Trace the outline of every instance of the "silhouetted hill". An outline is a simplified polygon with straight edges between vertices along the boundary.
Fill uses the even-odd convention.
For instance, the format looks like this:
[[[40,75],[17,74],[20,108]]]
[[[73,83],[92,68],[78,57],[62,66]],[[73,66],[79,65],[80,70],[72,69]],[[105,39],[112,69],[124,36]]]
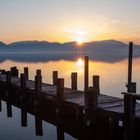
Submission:
[[[106,52],[123,51],[127,51],[128,47],[128,45],[122,42],[114,40],[112,40],[96,41],[83,43],[83,45],[81,46],[77,46],[79,45],[75,42],[71,42],[63,43],[63,44],[55,42],[42,41],[38,41],[34,40],[36,41],[27,41],[15,42],[7,45],[1,42],[0,41],[0,46],[5,47],[5,51],[14,52],[33,52],[67,52],[76,52],[78,50],[85,52],[98,51],[103,52],[101,51]],[[140,50],[140,46],[136,45],[135,44],[135,49],[136,49]]]
[[[80,46],[75,42],[70,42],[62,43],[52,42],[42,41],[38,41],[34,40],[36,41],[27,41],[15,42],[7,45],[1,42],[0,43],[0,61],[2,61],[6,59],[9,59],[17,61],[42,61],[55,60],[64,59],[71,60],[79,55],[80,56],[88,55],[91,59],[99,61],[113,62],[120,61],[127,58],[128,56],[128,44],[115,40],[111,40],[95,41],[82,43],[84,44]],[[134,57],[140,57],[140,46],[138,45],[134,45]]]
[[[0,49],[6,47],[8,46],[4,43],[0,41]]]

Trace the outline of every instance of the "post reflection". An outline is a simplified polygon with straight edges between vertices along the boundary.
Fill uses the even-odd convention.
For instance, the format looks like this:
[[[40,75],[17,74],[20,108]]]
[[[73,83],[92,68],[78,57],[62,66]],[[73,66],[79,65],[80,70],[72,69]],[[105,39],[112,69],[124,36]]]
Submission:
[[[21,126],[23,127],[27,127],[27,111],[25,109],[21,109]]]
[[[7,117],[12,117],[12,107],[11,103],[7,102],[6,101],[7,111]]]
[[[39,136],[43,136],[42,122],[43,121],[39,118],[41,117],[35,116],[35,125],[36,135]]]
[[[2,107],[1,98],[0,101],[0,113],[2,111]]]
[[[57,127],[57,140],[64,140],[64,132],[62,128],[58,126]]]

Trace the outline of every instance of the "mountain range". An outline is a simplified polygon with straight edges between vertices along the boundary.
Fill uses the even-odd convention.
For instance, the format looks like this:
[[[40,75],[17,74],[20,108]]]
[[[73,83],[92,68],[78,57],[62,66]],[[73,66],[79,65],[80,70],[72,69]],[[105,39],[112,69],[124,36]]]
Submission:
[[[60,43],[56,42],[40,41],[36,41],[37,40],[33,41],[24,41],[16,42],[8,44],[6,44],[2,42],[0,42],[0,51],[3,52],[7,51],[9,52],[13,51],[12,52],[28,51],[35,52],[44,52],[44,50],[48,52],[57,51],[70,52],[74,52],[78,50],[82,50],[87,52],[94,51],[105,51],[107,52],[121,50],[126,50],[128,49],[128,45],[120,41],[114,40],[108,40],[98,41],[86,42],[81,45],[81,46],[79,45],[75,42]],[[136,47],[134,48],[140,50],[140,46],[138,45],[134,45]]]
[[[6,44],[2,42],[0,42],[0,61],[2,61],[6,59],[10,59],[18,61],[43,61],[50,60],[67,59],[69,60],[75,57],[75,55],[79,54],[86,55],[90,56],[90,59],[101,61],[115,62],[118,61],[125,59],[128,57],[128,44],[125,43],[120,41],[114,40],[108,40],[98,41],[86,42],[80,45],[79,45],[75,42],[58,43],[58,42],[39,41],[35,40],[36,41],[23,41]],[[134,44],[134,51],[133,56],[136,57],[140,57],[140,45],[138,45]],[[57,56],[56,54],[52,53],[57,53]]]

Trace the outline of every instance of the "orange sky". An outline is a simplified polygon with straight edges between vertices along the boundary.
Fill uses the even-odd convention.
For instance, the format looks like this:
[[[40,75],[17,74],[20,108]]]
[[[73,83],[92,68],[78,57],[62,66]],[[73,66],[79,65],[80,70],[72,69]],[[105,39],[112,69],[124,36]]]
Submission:
[[[139,16],[140,10],[138,5],[140,5],[140,1],[136,0],[111,0],[107,1],[91,0],[77,0],[73,1],[65,0],[29,0],[25,4],[25,0],[13,0],[15,1],[7,0],[0,0],[0,40],[6,43],[17,41],[26,40],[47,40],[51,42],[53,41],[58,42],[65,42],[78,40],[79,41],[90,41],[110,39],[114,39],[126,42],[132,41],[140,45],[140,35],[139,37],[140,29],[140,20]]]

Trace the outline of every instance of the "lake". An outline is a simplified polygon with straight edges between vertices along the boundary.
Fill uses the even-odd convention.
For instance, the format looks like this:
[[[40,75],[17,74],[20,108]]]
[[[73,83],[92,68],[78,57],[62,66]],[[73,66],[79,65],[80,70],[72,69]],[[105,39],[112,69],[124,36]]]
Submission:
[[[17,66],[17,69],[18,67],[20,73],[22,73],[24,67],[29,67],[29,78],[33,80],[37,69],[41,69],[42,70],[43,82],[52,83],[52,71],[53,71],[57,70],[60,78],[64,78],[65,80],[65,87],[70,87],[71,85],[71,72],[78,72],[78,89],[82,90],[84,89],[83,84],[84,86],[83,76],[84,78],[84,67],[83,60],[84,54],[80,55],[76,55],[74,56],[70,59],[66,59],[66,57],[59,59],[45,60],[47,61],[38,58],[37,60],[31,59],[34,61],[29,61],[25,59],[20,60],[17,56],[16,59],[5,59],[0,61],[0,68],[3,69],[9,70],[11,66]],[[113,62],[109,61],[98,61],[93,59],[95,58],[92,58],[89,63],[89,83],[92,87],[92,76],[95,75],[99,75],[100,77],[100,83],[101,93],[118,97],[122,97],[121,92],[127,90],[125,85],[127,82],[127,78],[128,60],[126,59],[121,60]],[[20,126],[20,109],[13,107],[13,117],[11,118],[7,118],[6,111],[6,103],[2,101],[2,111],[0,114],[0,129],[1,127],[0,135],[0,139],[4,140],[8,140],[9,138],[13,140],[26,139],[43,140],[47,139],[49,140],[53,140],[57,139],[56,127],[48,123],[44,122],[43,123],[43,136],[36,136],[35,133],[34,120],[34,116],[28,114],[28,127],[25,128]],[[140,58],[134,58],[133,63],[133,82],[137,82],[137,92],[140,93]],[[73,140],[74,138],[68,134],[65,133],[65,139],[68,140]],[[29,56],[32,58],[32,55]]]

